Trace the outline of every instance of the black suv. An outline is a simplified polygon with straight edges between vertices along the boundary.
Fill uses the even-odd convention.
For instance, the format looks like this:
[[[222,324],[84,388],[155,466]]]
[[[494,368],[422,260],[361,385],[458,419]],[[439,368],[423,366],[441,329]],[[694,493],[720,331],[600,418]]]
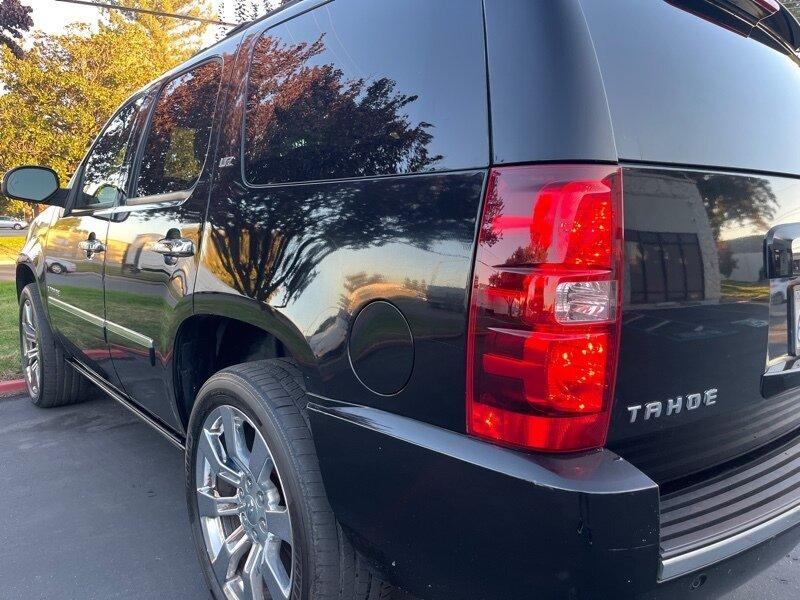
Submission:
[[[800,25],[774,0],[301,0],[241,29],[134,95],[107,123],[66,188],[46,168],[20,167],[4,177],[5,195],[52,205],[33,223],[17,268],[23,360],[32,401],[43,408],[78,401],[91,381],[186,451],[186,485],[191,524],[208,585],[217,598],[374,599],[410,594],[421,599],[716,597],[786,553],[800,541],[800,315],[800,240]]]

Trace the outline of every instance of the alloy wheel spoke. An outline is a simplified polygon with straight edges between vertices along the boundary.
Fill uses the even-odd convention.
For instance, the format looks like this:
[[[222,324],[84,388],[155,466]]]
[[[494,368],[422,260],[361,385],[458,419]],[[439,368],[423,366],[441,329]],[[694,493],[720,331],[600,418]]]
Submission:
[[[275,511],[271,510],[267,510],[265,515],[268,532],[277,538],[292,544],[292,530],[288,509],[284,509]]]
[[[244,554],[252,544],[251,540],[247,536],[241,526],[234,531],[225,540],[216,556],[212,562],[212,568],[219,581],[226,582],[234,576],[239,562]]]
[[[28,365],[32,365],[37,362],[38,356],[38,349],[34,347],[25,350],[25,358]]]
[[[38,390],[39,380],[38,373],[38,369],[34,366],[27,366],[26,371],[27,377],[29,384],[34,392]]]
[[[253,447],[249,457],[248,468],[258,482],[263,482],[268,479],[272,469],[273,461],[265,442],[260,436],[255,436],[253,443]]]
[[[250,600],[264,600],[264,581],[262,577],[261,570],[263,555],[263,549],[259,544],[254,544],[251,548],[242,571],[242,577],[244,597]]]
[[[218,408],[222,421],[222,428],[225,439],[225,449],[229,457],[235,463],[242,469],[247,466],[245,441],[242,424],[237,420],[232,407],[226,406],[222,406]]]
[[[208,415],[198,438],[195,470],[197,478],[197,504],[211,568],[228,599],[288,600],[292,589],[292,563],[286,561],[284,545],[292,546],[292,523],[280,475],[264,437],[243,412],[232,406],[222,404]],[[245,438],[245,433],[251,433],[249,426],[256,431],[254,436]],[[232,521],[238,526],[231,534],[229,525]]]
[[[26,341],[30,344],[36,344],[36,332],[34,328],[28,323],[22,322],[22,329],[23,335]]]
[[[203,489],[199,489],[197,494],[199,515],[206,517],[213,517],[232,516],[236,515],[239,507],[239,500],[236,496],[224,497],[214,496],[210,489],[207,488]]]
[[[265,550],[265,557],[262,568],[262,576],[272,600],[288,600],[289,595],[291,588],[290,582],[286,576],[283,566],[279,558],[277,546]]]
[[[212,472],[218,477],[236,487],[240,487],[242,483],[243,474],[231,467],[223,457],[221,450],[222,450],[218,435],[203,429],[198,448],[198,452],[202,454],[207,460]]]

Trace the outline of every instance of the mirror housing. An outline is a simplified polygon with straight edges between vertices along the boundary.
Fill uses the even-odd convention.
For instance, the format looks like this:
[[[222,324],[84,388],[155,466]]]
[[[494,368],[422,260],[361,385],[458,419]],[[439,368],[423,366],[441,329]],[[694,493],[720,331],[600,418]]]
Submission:
[[[2,179],[2,194],[13,199],[31,203],[39,203],[58,206],[65,206],[66,191],[61,189],[57,173],[48,167],[34,166],[21,166],[8,171]]]

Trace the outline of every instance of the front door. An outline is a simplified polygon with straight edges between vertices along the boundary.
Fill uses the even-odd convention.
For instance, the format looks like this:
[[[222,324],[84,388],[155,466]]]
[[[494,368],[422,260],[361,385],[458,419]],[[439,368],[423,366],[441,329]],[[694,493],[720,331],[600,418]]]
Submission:
[[[105,287],[107,337],[115,369],[124,390],[131,398],[170,427],[180,430],[181,422],[172,402],[172,345],[178,325],[192,310],[191,297],[196,269],[195,256],[209,192],[210,152],[214,116],[222,75],[222,60],[212,59],[182,72],[163,85],[156,101],[148,131],[142,145],[140,165],[131,197],[114,210],[108,230]]]
[[[111,381],[115,381],[104,333],[105,311],[103,293],[103,269],[110,213],[121,198],[127,186],[133,157],[136,118],[144,102],[142,96],[124,105],[108,123],[85,158],[76,181],[70,208],[55,220],[48,234],[45,252],[45,279],[48,307],[54,331],[71,354]]]

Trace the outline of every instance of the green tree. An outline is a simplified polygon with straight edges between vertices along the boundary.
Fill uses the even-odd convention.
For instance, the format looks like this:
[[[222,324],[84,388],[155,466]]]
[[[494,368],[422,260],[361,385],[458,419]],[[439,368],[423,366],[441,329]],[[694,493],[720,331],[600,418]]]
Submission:
[[[105,11],[96,26],[73,25],[60,35],[33,34],[28,52],[21,58],[8,47],[0,47],[0,88],[5,90],[0,99],[0,173],[20,164],[44,164],[55,168],[64,184],[74,170],[94,136],[123,100],[148,82],[187,58],[199,48],[207,25],[148,15]],[[202,0],[126,0],[126,5],[199,15],[208,15],[208,5]],[[7,201],[3,209],[19,213],[23,204]]]

